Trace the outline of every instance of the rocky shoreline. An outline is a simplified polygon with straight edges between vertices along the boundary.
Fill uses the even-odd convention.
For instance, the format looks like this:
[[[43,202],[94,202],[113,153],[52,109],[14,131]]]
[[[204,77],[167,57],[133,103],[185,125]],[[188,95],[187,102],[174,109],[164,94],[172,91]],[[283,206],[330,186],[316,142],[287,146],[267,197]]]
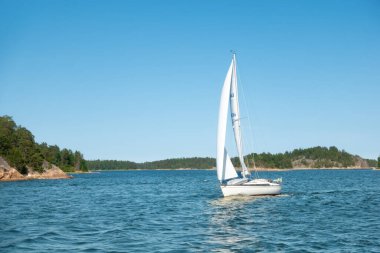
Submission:
[[[29,169],[28,175],[24,175],[19,172],[14,168],[9,165],[1,156],[0,159],[0,182],[3,181],[18,181],[23,180],[46,179],[68,179],[73,177],[69,175],[68,175],[64,172],[58,167],[45,161],[42,166],[43,167],[43,171],[42,172],[34,171],[31,169]]]

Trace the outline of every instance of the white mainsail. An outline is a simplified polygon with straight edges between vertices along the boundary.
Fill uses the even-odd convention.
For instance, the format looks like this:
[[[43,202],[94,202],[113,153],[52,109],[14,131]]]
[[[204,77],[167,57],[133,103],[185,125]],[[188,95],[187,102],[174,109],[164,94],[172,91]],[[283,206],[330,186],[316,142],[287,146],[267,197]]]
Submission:
[[[222,90],[220,101],[219,116],[218,126],[217,141],[217,170],[218,180],[222,181],[238,177],[235,169],[233,166],[229,156],[225,147],[227,121],[229,103],[229,99],[230,95],[232,79],[232,74],[234,66],[234,59],[233,59],[230,66],[226,76]]]
[[[243,153],[242,134],[241,136],[240,117],[239,107],[238,94],[237,79],[236,66],[236,62],[235,53],[233,56],[232,82],[230,90],[230,95],[231,113],[231,117],[233,128],[236,145],[239,159],[242,167],[242,173],[243,177],[246,177],[249,173],[247,168],[244,162]]]

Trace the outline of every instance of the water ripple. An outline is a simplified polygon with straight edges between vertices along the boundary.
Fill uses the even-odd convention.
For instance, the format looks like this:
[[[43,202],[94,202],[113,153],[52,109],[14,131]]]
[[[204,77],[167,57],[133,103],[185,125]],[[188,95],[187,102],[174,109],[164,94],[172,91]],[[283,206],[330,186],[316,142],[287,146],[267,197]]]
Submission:
[[[278,196],[248,197],[222,197],[214,171],[144,171],[106,172],[95,174],[77,175],[71,180],[43,180],[0,183],[0,212],[4,215],[0,231],[0,252],[179,252],[380,252],[380,178],[377,172],[369,170],[353,171],[339,171],[317,170],[315,171],[296,171],[261,173],[265,176],[285,178],[284,193]]]

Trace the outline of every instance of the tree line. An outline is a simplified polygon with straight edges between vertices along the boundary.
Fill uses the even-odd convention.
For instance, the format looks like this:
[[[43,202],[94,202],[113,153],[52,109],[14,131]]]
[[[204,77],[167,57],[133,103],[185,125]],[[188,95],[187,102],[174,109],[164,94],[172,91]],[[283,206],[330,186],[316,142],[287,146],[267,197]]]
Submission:
[[[309,148],[303,149],[299,148],[289,152],[274,154],[267,153],[257,154],[251,154],[247,156],[249,158],[246,160],[253,162],[252,156],[253,157],[257,167],[278,168],[292,168],[296,165],[297,167],[316,168],[343,167],[343,168],[350,167],[354,167],[359,159],[361,157],[350,154],[344,150],[340,150],[334,146],[328,147],[330,148],[318,146],[316,147]],[[371,160],[367,160],[367,163],[374,162]]]
[[[98,170],[151,169],[172,169],[187,168],[210,169],[216,166],[216,162],[214,158],[207,157],[179,158],[140,163],[129,161],[107,160],[99,160],[85,161],[82,154],[78,151],[73,151],[65,148],[61,149],[56,145],[49,145],[46,143],[36,143],[32,134],[29,130],[16,124],[10,116],[0,116],[0,156],[4,157],[6,160],[22,174],[27,174],[29,168],[42,172],[43,170],[42,165],[44,161],[57,165],[66,172],[74,171]],[[333,146],[328,148],[319,146],[305,149],[296,149],[290,152],[273,154],[269,153],[252,153],[244,157],[246,163],[249,167],[253,167],[253,162],[257,167],[285,169],[283,168],[304,167],[322,168],[325,167],[354,167],[355,163],[360,157],[348,153]],[[365,159],[369,167],[380,167],[380,157],[376,160],[372,159]],[[239,158],[235,157],[231,159],[235,167],[240,167]]]
[[[29,169],[41,172],[43,171],[42,163],[46,161],[59,167],[66,172],[79,171],[77,170],[87,171],[87,165],[82,153],[65,148],[61,149],[56,145],[49,145],[45,143],[40,144],[35,142],[33,134],[27,129],[25,127],[19,126],[15,123],[11,117],[7,116],[0,116],[0,154],[11,166],[16,168],[21,174],[27,174]]]
[[[150,162],[138,163],[129,161],[107,160],[91,160],[87,161],[88,167],[92,170],[122,170],[145,169],[177,169],[181,168],[204,169],[210,169],[215,167],[215,159],[207,157],[206,158],[194,157],[192,158],[179,158],[162,160]]]
[[[296,149],[290,152],[273,154],[269,153],[252,153],[244,157],[246,163],[249,167],[253,167],[253,162],[258,167],[283,169],[297,167],[319,168],[338,167],[354,167],[359,157],[348,153],[333,146],[328,148],[319,146],[315,147],[302,149]],[[208,157],[205,158],[196,157],[192,158],[185,158],[169,159],[157,161],[141,163],[138,163],[130,161],[106,160],[98,160],[86,161],[91,170],[122,170],[145,169],[172,169],[187,168],[210,169],[216,166],[216,159]],[[365,159],[370,167],[377,167],[377,160]],[[231,159],[235,167],[241,167],[238,157],[235,157]]]

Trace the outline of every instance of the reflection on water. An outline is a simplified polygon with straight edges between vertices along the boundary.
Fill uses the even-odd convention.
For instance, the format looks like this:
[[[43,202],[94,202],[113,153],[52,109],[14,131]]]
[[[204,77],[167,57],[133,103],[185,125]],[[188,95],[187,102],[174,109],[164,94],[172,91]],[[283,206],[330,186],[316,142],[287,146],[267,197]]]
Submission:
[[[262,199],[271,198],[288,197],[291,195],[287,194],[278,194],[280,195],[275,195],[251,196],[246,196],[242,195],[223,197],[219,198],[215,200],[210,201],[211,206],[226,206],[230,207],[231,206],[238,205],[238,206],[253,202]]]
[[[208,242],[215,247],[211,251],[218,252],[235,252],[232,250],[239,250],[239,243],[250,244],[254,245],[258,244],[260,239],[251,232],[255,230],[255,214],[250,211],[250,205],[260,205],[259,200],[284,197],[289,197],[288,193],[275,196],[235,196],[223,197],[210,201],[211,206],[213,211],[210,216],[210,224],[209,229],[211,235]],[[269,210],[265,210],[265,207],[260,207],[261,211],[271,211]],[[243,232],[247,229],[251,229],[249,233]]]
[[[217,252],[233,252],[232,247],[242,241],[252,239],[243,233],[239,232],[239,228],[235,222],[240,217],[242,212],[244,212],[244,207],[248,202],[252,202],[256,200],[256,198],[241,196],[233,196],[235,197],[221,198],[210,202],[213,211],[210,217],[210,226],[208,227],[210,236],[208,244],[214,245],[212,251]]]

